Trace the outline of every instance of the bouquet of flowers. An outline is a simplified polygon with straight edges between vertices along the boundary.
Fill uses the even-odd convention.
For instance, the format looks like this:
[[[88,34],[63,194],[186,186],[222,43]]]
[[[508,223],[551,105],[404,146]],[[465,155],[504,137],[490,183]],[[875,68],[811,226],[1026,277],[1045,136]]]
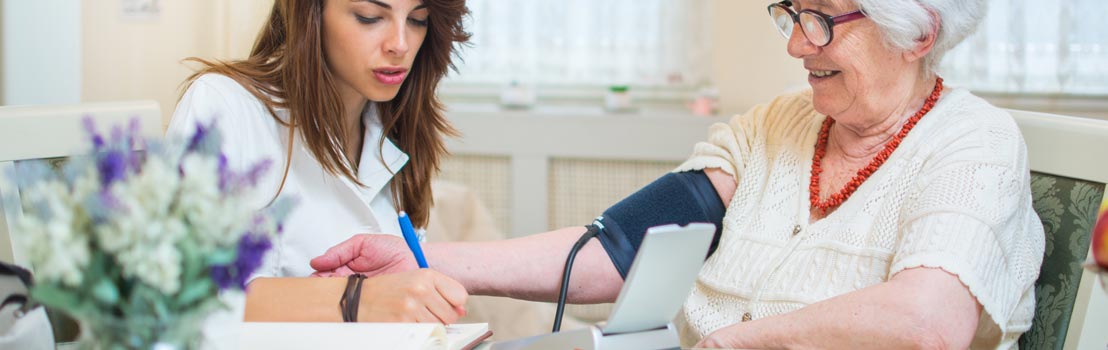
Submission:
[[[244,191],[249,191],[270,164],[264,161],[240,173],[230,169],[220,150],[221,136],[215,128],[198,124],[192,138],[168,143],[146,142],[144,151],[135,150],[139,144],[137,122],[132,122],[128,130],[114,127],[108,139],[97,133],[90,118],[84,121],[94,149],[87,157],[75,157],[59,168],[43,163],[20,164],[19,174],[24,213],[17,226],[36,276],[31,299],[70,314],[81,323],[83,340],[102,348],[147,349],[166,344],[176,347],[194,347],[203,320],[209,313],[224,306],[217,295],[222,290],[242,290],[247,279],[259,266],[292,203],[280,199],[262,211],[254,210],[244,203]]]

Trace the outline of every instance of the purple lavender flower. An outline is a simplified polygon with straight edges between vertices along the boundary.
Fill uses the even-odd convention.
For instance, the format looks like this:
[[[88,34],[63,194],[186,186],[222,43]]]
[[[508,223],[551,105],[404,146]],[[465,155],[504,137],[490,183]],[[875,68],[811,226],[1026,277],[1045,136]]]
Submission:
[[[131,149],[135,149],[142,140],[140,136],[141,134],[141,128],[140,123],[138,118],[132,118],[129,123],[129,128],[127,140],[127,146]]]
[[[95,151],[99,151],[105,146],[105,142],[103,137],[97,133],[95,127],[94,122],[90,116],[85,116],[82,121],[83,124],[86,131],[90,136]]]
[[[126,131],[118,126],[111,127],[111,137],[106,141],[104,137],[97,132],[94,122],[90,117],[85,117],[82,122],[86,131],[90,136],[94,148],[93,152],[96,164],[96,168],[99,172],[102,185],[106,188],[114,182],[124,180],[129,172],[139,172],[143,161],[142,154],[133,150],[141,143],[139,123],[138,119],[132,119]]]
[[[233,277],[231,269],[229,265],[216,265],[211,267],[211,277],[221,291],[230,289],[236,286],[236,279]]]
[[[111,128],[110,140],[113,145],[117,145],[121,144],[124,140],[125,135],[124,130],[117,125],[116,125]]]
[[[267,172],[274,162],[270,159],[265,159],[255,164],[245,175],[243,179],[245,185],[252,187],[257,185],[257,183],[263,174]]]
[[[220,154],[218,161],[218,173],[219,177],[218,184],[220,191],[226,193],[230,184],[235,174],[229,169],[228,160],[224,154]]]
[[[196,130],[189,141],[187,148],[188,152],[193,152],[197,150],[206,138],[209,132],[209,128],[200,123],[197,123],[195,128]]]
[[[240,238],[237,248],[236,260],[230,265],[222,265],[212,266],[211,273],[212,278],[221,290],[226,290],[232,288],[244,289],[248,278],[252,274],[260,267],[263,261],[265,253],[272,247],[272,243],[266,235],[249,232]]]
[[[272,247],[272,243],[266,235],[262,234],[248,234],[243,236],[239,243],[238,250],[238,254],[236,258],[235,265],[240,275],[240,285],[245,286],[246,278],[255,272],[262,264],[266,252]]]
[[[219,187],[222,192],[227,193],[231,193],[245,187],[254,187],[263,174],[270,168],[272,161],[268,159],[260,161],[245,172],[236,172],[230,169],[229,163],[227,158],[224,154],[220,154],[218,166],[219,178]]]
[[[222,137],[216,123],[214,122],[207,125],[197,123],[196,130],[189,141],[187,149],[188,153],[195,153],[210,156],[219,156],[222,143]]]
[[[121,150],[111,150],[99,156],[97,167],[101,176],[101,183],[106,188],[112,183],[125,179],[128,162],[127,156]]]

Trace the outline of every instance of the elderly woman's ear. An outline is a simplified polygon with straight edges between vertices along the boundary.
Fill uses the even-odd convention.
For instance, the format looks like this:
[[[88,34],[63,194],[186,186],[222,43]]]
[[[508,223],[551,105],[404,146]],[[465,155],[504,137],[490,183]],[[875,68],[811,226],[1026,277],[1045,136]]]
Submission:
[[[905,52],[905,58],[909,61],[914,61],[922,59],[930,53],[934,46],[938,38],[938,34],[941,27],[942,21],[940,16],[932,10],[928,10],[932,21],[931,23],[930,30],[918,38],[913,48]]]

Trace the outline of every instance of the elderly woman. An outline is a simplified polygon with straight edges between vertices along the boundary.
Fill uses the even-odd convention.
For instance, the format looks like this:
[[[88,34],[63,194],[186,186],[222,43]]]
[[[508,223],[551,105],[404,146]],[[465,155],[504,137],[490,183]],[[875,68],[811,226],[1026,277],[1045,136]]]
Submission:
[[[944,54],[973,31],[985,12],[985,0],[794,0],[768,6],[774,26],[788,39],[787,52],[804,62],[811,90],[778,98],[710,129],[709,137],[677,171],[689,183],[710,183],[711,205],[725,208],[717,246],[702,270],[679,318],[684,345],[742,348],[956,348],[1009,349],[1030,326],[1034,303],[1033,290],[1044,247],[1042,226],[1031,206],[1026,148],[1010,115],[962,89],[945,87],[935,70]],[[542,300],[554,299],[565,253],[585,228],[575,227],[501,242],[440,244],[426,247],[432,266],[461,281],[470,292]],[[604,231],[581,250],[571,283],[570,299],[575,302],[611,301],[618,293],[626,267],[642,234],[628,228],[616,236]],[[365,234],[346,241],[311,263],[325,274],[401,270],[415,267],[400,240]],[[660,214],[634,209],[634,204],[673,189],[654,183],[610,209],[619,226],[638,228]],[[710,222],[714,209],[702,210]]]

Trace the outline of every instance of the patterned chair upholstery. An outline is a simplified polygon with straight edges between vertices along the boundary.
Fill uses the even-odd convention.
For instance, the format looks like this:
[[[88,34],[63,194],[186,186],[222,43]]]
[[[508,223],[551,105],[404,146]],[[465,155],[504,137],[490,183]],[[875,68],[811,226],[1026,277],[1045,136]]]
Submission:
[[[1104,195],[1105,184],[1042,173],[1033,172],[1031,182],[1034,208],[1042,220],[1046,237],[1043,265],[1035,286],[1036,300],[1036,312],[1031,329],[1019,339],[1020,349],[1063,349],[1083,270],[1081,265],[1085,261],[1090,242],[1090,233],[1095,221],[1098,208]]]
[[[1108,162],[1104,156],[1104,150],[1108,150],[1108,121],[1015,110],[1009,110],[1020,128],[1026,143],[1030,165],[1033,207],[1042,220],[1046,237],[1043,264],[1035,285],[1036,311],[1031,327],[1019,340],[1020,349],[1076,349],[1078,344],[1097,343],[1107,339],[1096,310],[1089,309],[1091,301],[1101,300],[1094,276],[1083,273],[1082,265],[1088,256],[1092,229],[1108,183]]]

